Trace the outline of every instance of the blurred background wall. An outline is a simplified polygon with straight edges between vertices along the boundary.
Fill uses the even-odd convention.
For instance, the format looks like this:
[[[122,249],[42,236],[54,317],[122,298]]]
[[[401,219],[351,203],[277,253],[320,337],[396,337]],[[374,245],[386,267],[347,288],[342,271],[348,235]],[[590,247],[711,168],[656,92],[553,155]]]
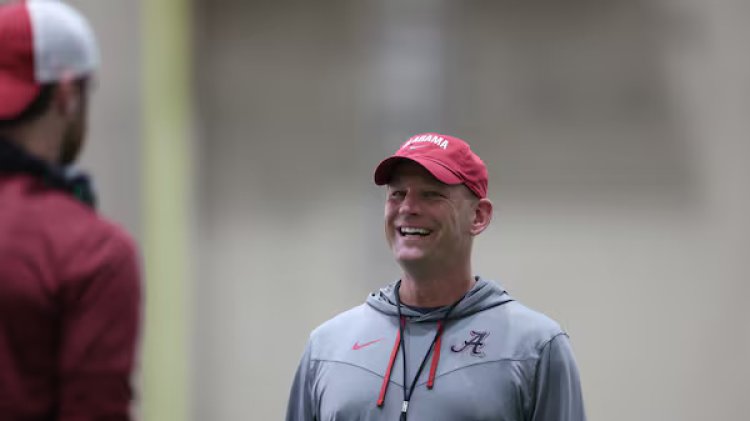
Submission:
[[[138,400],[145,420],[282,420],[290,382],[310,330],[337,313],[362,302],[368,292],[400,276],[385,246],[382,231],[382,191],[371,183],[372,168],[411,134],[431,130],[466,138],[487,164],[496,212],[492,227],[478,238],[474,264],[477,273],[499,281],[517,298],[559,320],[571,336],[581,372],[590,420],[669,420],[744,419],[750,369],[750,330],[745,302],[750,274],[750,135],[749,4],[741,0],[473,1],[384,0],[295,2],[169,0],[183,15],[150,9],[149,3],[77,1],[100,35],[104,62],[93,109],[90,144],[83,161],[97,176],[104,213],[123,223],[143,242],[149,287],[169,286],[151,294],[142,366],[146,380]],[[152,106],[164,83],[148,83],[150,76],[171,66],[185,79],[162,96],[171,100]],[[165,176],[184,181],[147,191],[162,178],[148,168],[186,162]],[[157,258],[173,243],[190,244],[168,259]],[[154,235],[156,215],[176,223]],[[160,152],[152,147],[174,135],[181,141]],[[145,52],[163,40],[162,56]],[[170,114],[174,106],[184,111],[181,117]],[[183,30],[158,32],[159,25]]]

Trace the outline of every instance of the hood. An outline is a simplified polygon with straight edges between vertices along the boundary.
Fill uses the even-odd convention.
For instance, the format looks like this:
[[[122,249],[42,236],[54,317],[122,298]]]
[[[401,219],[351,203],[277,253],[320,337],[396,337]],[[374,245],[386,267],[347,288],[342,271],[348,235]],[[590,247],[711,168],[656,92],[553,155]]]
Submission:
[[[472,289],[467,293],[458,305],[454,308],[449,316],[449,320],[462,318],[473,314],[514,300],[500,285],[493,281],[476,277],[476,282]],[[401,280],[398,280],[369,295],[366,301],[373,309],[390,316],[398,317],[398,312],[395,295],[395,288]],[[442,307],[426,314],[422,314],[406,306],[401,306],[401,312],[403,316],[414,318],[414,321],[436,321],[442,319],[449,306]]]

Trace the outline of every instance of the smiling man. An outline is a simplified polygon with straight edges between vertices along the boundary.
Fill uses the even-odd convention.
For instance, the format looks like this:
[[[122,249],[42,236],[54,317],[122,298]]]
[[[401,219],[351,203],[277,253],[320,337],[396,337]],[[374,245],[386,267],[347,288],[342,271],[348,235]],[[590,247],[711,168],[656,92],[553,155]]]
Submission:
[[[387,242],[402,271],[401,279],[370,295],[365,303],[341,314],[320,326],[312,333],[294,379],[287,411],[287,421],[378,420],[458,421],[471,420],[536,421],[585,421],[578,371],[567,336],[555,321],[518,303],[499,284],[472,274],[471,258],[473,239],[487,228],[491,222],[493,206],[487,195],[488,175],[484,164],[463,139],[427,132],[410,138],[395,154],[380,163],[374,173],[375,184],[387,186],[384,222]]]

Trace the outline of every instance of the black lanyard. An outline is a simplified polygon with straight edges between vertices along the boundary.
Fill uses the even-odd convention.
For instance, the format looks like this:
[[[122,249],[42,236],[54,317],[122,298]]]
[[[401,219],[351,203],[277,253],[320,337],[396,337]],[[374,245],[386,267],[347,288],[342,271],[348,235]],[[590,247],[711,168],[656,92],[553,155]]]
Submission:
[[[399,291],[401,283],[400,281],[395,288],[395,295],[399,320],[399,345],[402,351],[403,368],[404,398],[402,405],[401,412],[400,421],[407,421],[407,413],[411,397],[425,364],[444,328],[445,323],[453,309],[461,302],[465,295],[450,306],[443,317],[430,346],[425,355],[410,386],[407,387],[407,359],[404,338],[405,319],[401,313],[401,304]]]

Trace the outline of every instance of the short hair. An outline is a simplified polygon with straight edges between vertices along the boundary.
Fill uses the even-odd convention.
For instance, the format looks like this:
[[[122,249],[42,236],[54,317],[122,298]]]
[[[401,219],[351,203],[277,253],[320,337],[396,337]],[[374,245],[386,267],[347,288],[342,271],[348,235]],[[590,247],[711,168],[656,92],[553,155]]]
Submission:
[[[57,84],[55,83],[42,84],[39,92],[32,102],[17,116],[10,119],[0,119],[0,129],[12,128],[37,119],[48,110],[52,102],[53,94]]]

